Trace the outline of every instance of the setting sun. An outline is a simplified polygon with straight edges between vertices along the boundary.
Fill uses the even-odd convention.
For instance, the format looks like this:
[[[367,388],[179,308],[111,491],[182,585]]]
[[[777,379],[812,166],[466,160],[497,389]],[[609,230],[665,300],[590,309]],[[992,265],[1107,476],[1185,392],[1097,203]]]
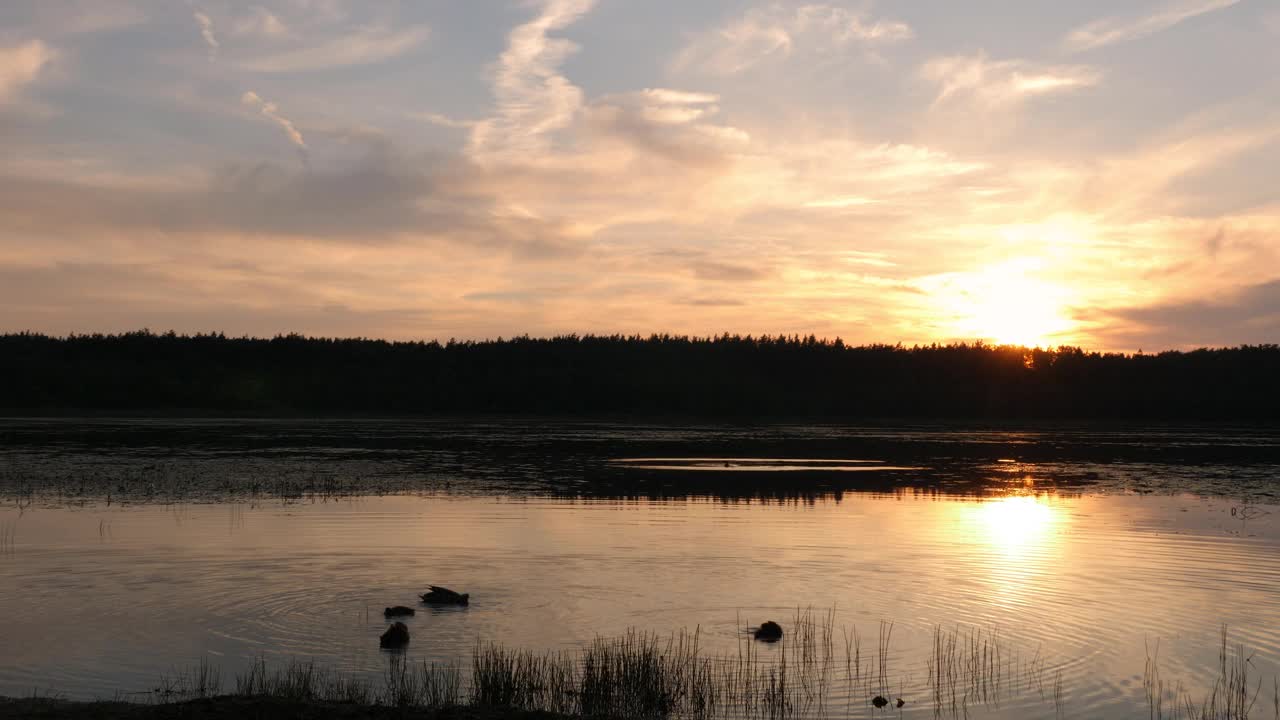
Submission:
[[[1059,343],[1063,335],[1075,328],[1067,309],[1070,293],[1065,287],[1037,278],[1035,272],[1041,268],[1038,260],[1028,259],[1006,262],[974,272],[954,275],[939,287],[935,295],[952,318],[951,333],[956,336],[998,343],[1031,346],[1047,346]]]
[[[0,717],[358,715],[609,717],[969,719],[1195,717],[1280,716],[1280,168],[1280,0],[1167,0],[967,3],[932,0],[0,0],[0,424],[0,589]]]

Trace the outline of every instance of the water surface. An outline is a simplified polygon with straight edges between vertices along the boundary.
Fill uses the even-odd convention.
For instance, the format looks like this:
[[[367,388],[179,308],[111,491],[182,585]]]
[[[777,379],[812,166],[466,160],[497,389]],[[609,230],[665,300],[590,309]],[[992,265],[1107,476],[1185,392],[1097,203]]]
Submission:
[[[1051,693],[1025,686],[979,714],[985,717],[1131,717],[1147,710],[1143,681],[1146,647],[1159,639],[1162,676],[1195,688],[1216,669],[1220,625],[1255,652],[1254,669],[1268,681],[1280,670],[1280,508],[1254,504],[1246,521],[1237,502],[1188,496],[1023,494],[979,501],[904,489],[896,494],[846,494],[840,501],[774,502],[530,499],[441,496],[368,497],[321,501],[4,509],[0,515],[10,537],[0,562],[0,634],[7,649],[0,663],[0,694],[26,694],[35,688],[83,698],[154,688],[160,675],[209,657],[230,675],[262,656],[270,663],[308,659],[378,680],[390,657],[376,646],[385,605],[410,604],[429,582],[472,592],[471,607],[421,611],[407,622],[414,636],[407,655],[414,659],[465,659],[479,639],[534,649],[566,649],[637,626],[663,634],[697,627],[707,650],[734,654],[744,626],[772,618],[787,626],[797,607],[836,608],[836,626],[857,627],[870,655],[883,620],[894,622],[889,667],[895,692],[907,699],[903,717],[932,716],[927,663],[935,626],[997,630],[1013,663],[1042,656],[1047,677],[1060,678],[1064,704],[1056,707]],[[865,699],[835,688],[832,701],[854,717],[874,714]],[[765,646],[764,660],[782,646]]]
[[[379,682],[393,657],[377,648],[383,606],[409,604],[430,582],[473,593],[470,608],[421,609],[411,620],[410,660],[466,661],[477,643],[490,641],[533,650],[576,650],[594,638],[638,628],[663,635],[696,628],[704,652],[737,656],[747,627],[772,618],[793,630],[798,607],[833,612],[838,641],[857,632],[864,665],[873,662],[880,634],[892,625],[885,690],[907,701],[902,717],[956,714],[936,705],[929,663],[936,632],[998,635],[1005,675],[999,696],[971,710],[975,716],[1117,718],[1148,716],[1147,662],[1157,654],[1168,707],[1178,684],[1198,703],[1218,675],[1220,628],[1245,647],[1266,708],[1280,664],[1280,432],[1268,427],[1037,424],[1024,426],[743,424],[734,425],[516,420],[0,420],[0,695],[48,691],[85,699],[154,690],[162,677],[207,659],[229,678],[260,658],[275,665],[304,659]],[[827,707],[851,717],[875,716],[866,683],[836,682]],[[778,646],[758,646],[760,663],[777,663],[794,641],[794,632]]]

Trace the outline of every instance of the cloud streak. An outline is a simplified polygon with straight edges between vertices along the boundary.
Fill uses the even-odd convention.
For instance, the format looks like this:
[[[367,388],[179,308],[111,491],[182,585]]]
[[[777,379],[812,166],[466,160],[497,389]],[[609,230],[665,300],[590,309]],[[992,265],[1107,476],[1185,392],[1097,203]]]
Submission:
[[[1141,343],[1162,345],[1171,342],[1184,346],[1223,345],[1272,343],[1280,336],[1280,279],[1239,287],[1222,296],[1208,299],[1178,299],[1149,306],[1117,310],[1113,313],[1125,323],[1116,333],[1125,335],[1126,344]]]
[[[1063,40],[1063,48],[1069,52],[1082,52],[1114,44],[1143,38],[1163,31],[1202,15],[1229,8],[1238,4],[1241,0],[1184,0],[1163,7],[1153,14],[1136,18],[1108,18],[1089,23],[1069,33]]]
[[[936,58],[925,63],[920,70],[921,78],[939,87],[934,102],[935,106],[946,101],[967,97],[988,105],[997,105],[1022,101],[1036,96],[1076,90],[1098,85],[1102,78],[1101,71],[1085,66],[1042,66],[1023,60],[992,60],[983,52],[975,54]]]
[[[232,33],[237,36],[258,37],[273,39],[287,37],[290,32],[286,24],[274,14],[261,7],[254,7],[250,14],[235,22]]]
[[[243,105],[258,110],[261,114],[274,122],[283,129],[290,142],[301,152],[305,163],[307,159],[308,147],[302,135],[293,122],[280,114],[276,104],[263,100],[255,91],[247,91],[242,96],[241,101]]]
[[[497,182],[481,169],[458,157],[412,154],[388,141],[354,136],[347,140],[365,146],[363,158],[338,168],[289,169],[274,163],[246,163],[223,166],[205,181],[138,187],[89,183],[76,178],[42,179],[0,173],[0,267],[11,238],[70,237],[93,258],[106,237],[125,238],[129,244],[140,235],[203,237],[216,246],[239,237],[297,239],[330,246],[452,246],[489,254],[502,250],[528,258],[558,256],[573,252],[579,239],[568,222],[503,213],[504,202],[496,193]],[[245,103],[260,109],[267,104],[255,95]]]
[[[870,18],[865,14],[834,6],[813,4],[791,7],[775,4],[753,9],[739,18],[694,38],[671,64],[675,71],[718,76],[735,75],[769,63],[780,62],[802,52],[836,57],[854,45],[867,48],[901,42],[915,37],[912,28],[904,22]]]
[[[712,120],[719,111],[717,95],[651,87],[643,91],[606,96],[592,103],[586,113],[589,128],[599,135],[621,143],[632,152],[650,154],[684,166],[713,167],[727,163],[734,152],[747,149],[751,136],[741,130]]]
[[[200,11],[194,11],[193,16],[200,27],[201,35],[208,48],[209,54],[211,60],[215,57],[220,47],[220,44],[215,34],[213,22],[211,18],[206,14]]]
[[[239,64],[242,69],[263,73],[298,73],[345,67],[371,65],[387,61],[415,50],[430,36],[430,28],[420,25],[398,30],[383,28],[368,28],[325,41],[308,44],[293,49],[249,59]]]
[[[13,98],[21,89],[35,81],[41,72],[55,57],[55,52],[40,40],[32,40],[20,45],[5,48],[0,46],[0,103],[6,102]]]
[[[593,8],[596,0],[546,0],[537,18],[515,28],[509,35],[506,49],[500,57],[493,78],[493,90],[497,106],[497,115],[476,124],[472,131],[470,149],[477,158],[492,160],[500,156],[529,157],[545,149],[548,144],[547,135],[570,125],[583,103],[583,92],[559,72],[559,67],[578,47],[568,40],[553,37],[549,34],[569,26]]]

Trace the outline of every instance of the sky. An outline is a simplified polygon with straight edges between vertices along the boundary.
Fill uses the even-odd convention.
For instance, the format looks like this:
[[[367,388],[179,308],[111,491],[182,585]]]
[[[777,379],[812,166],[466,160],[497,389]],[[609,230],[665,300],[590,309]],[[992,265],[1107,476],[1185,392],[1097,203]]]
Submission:
[[[267,336],[283,333],[444,340],[575,333],[810,334],[855,343],[989,342],[1131,351],[1280,342],[1280,3],[1273,0],[892,0],[819,3],[747,0],[7,0],[0,16],[0,330],[67,334],[141,329]]]

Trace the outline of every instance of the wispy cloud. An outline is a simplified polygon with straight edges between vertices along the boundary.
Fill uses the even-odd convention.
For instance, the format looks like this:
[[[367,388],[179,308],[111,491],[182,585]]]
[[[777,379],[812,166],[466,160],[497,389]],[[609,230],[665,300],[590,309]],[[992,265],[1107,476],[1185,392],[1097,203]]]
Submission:
[[[689,92],[660,88],[653,88],[638,92],[610,96],[603,98],[597,103],[597,107],[628,107],[649,124],[663,126],[671,126],[688,124],[718,113],[719,96],[713,94]]]
[[[697,278],[707,280],[737,283],[759,280],[767,276],[768,272],[764,269],[747,264],[713,259],[700,259],[692,262],[690,267]]]
[[[368,28],[323,42],[298,47],[294,49],[250,59],[240,64],[244,69],[257,72],[272,73],[301,72],[379,63],[412,51],[424,42],[431,32],[428,27],[420,25],[399,30],[393,30],[385,28]]]
[[[254,36],[270,38],[279,38],[288,36],[290,31],[287,25],[276,15],[261,7],[254,7],[248,15],[237,20],[233,26],[232,33],[237,36]]]
[[[827,33],[835,42],[842,43],[854,41],[877,42],[897,42],[914,37],[914,31],[905,23],[899,21],[872,19],[863,14],[854,12],[844,8],[825,5],[804,5],[796,11],[793,27],[800,33],[816,30]]]
[[[657,102],[670,104],[691,105],[711,104],[718,102],[719,96],[715,94],[683,91],[663,88],[651,88],[643,91],[645,96]]]
[[[206,14],[200,11],[194,11],[193,16],[200,26],[202,38],[208,47],[210,59],[215,57],[220,47],[220,44],[215,34],[213,22],[211,18]]]
[[[662,88],[652,88],[641,91],[611,95],[593,101],[587,113],[588,126],[595,133],[621,143],[630,153],[657,156],[682,166],[698,166],[709,167],[725,164],[736,150],[744,150],[750,142],[750,136],[745,131],[713,120],[719,111],[717,95]]]
[[[559,72],[559,66],[578,47],[568,40],[551,37],[550,33],[571,25],[594,6],[594,0],[547,0],[534,20],[517,27],[509,34],[507,47],[501,56],[494,74],[493,88],[497,106],[496,116],[476,124],[471,139],[471,153],[481,158],[502,154],[528,155],[546,147],[548,134],[568,126],[582,106],[583,92]]]
[[[846,209],[871,205],[877,202],[875,199],[862,196],[846,196],[844,197],[829,198],[809,201],[804,203],[802,207],[814,209]]]
[[[1182,204],[1185,200],[1169,190],[1179,181],[1251,153],[1259,154],[1270,144],[1280,141],[1280,124],[1263,120],[1249,126],[1185,129],[1158,137],[1133,152],[1110,156],[1099,161],[1100,173],[1089,182],[1090,193],[1097,193],[1090,202],[1105,203],[1110,212],[1141,215],[1176,216],[1188,212]]]
[[[54,59],[55,52],[40,40],[32,40],[23,44],[11,47],[0,47],[0,102],[5,102],[15,95],[20,89],[34,81],[46,65]]]
[[[263,100],[256,92],[248,91],[243,94],[241,100],[244,105],[258,110],[264,116],[273,121],[283,129],[292,144],[296,146],[306,162],[307,156],[307,146],[303,137],[292,121],[280,114],[276,104]]]
[[[1190,297],[1174,298],[1148,306],[1118,309],[1112,313],[1125,323],[1111,329],[1111,333],[1122,336],[1125,344],[1166,346],[1171,343],[1181,346],[1232,345],[1243,343],[1271,343],[1280,333],[1280,280],[1273,279],[1267,282],[1235,287],[1215,297]]]
[[[477,123],[477,121],[454,118],[441,113],[431,112],[414,112],[409,114],[409,117],[427,122],[437,126],[458,129],[472,129]]]
[[[765,63],[783,60],[798,52],[805,51],[821,55],[835,55],[854,45],[867,47],[904,41],[915,36],[913,30],[903,22],[871,18],[864,14],[839,7],[812,4],[795,7],[773,4],[750,10],[743,16],[694,38],[674,60],[672,69],[712,75],[731,75],[743,72]]]
[[[1108,18],[1092,22],[1069,33],[1063,41],[1063,48],[1070,52],[1081,52],[1116,43],[1142,38],[1162,31],[1199,16],[1237,5],[1241,0],[1185,0],[1166,5],[1153,13],[1142,17]]]
[[[1096,85],[1101,81],[1101,72],[1088,66],[1041,66],[1022,60],[993,60],[981,52],[976,54],[936,58],[923,65],[920,72],[922,78],[939,87],[934,105],[959,97],[967,97],[989,105],[1003,104],[1050,93],[1075,90]]]

